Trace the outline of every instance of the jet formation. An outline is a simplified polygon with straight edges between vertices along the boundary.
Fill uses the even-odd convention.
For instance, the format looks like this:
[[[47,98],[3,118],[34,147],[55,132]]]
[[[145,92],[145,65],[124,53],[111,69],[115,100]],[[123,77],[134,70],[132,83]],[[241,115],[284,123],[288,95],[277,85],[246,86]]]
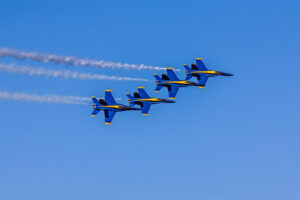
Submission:
[[[167,73],[162,73],[161,78],[158,74],[154,74],[156,81],[156,87],[154,92],[158,92],[164,87],[168,89],[169,99],[150,97],[144,89],[144,87],[138,87],[138,91],[133,93],[133,97],[130,93],[125,93],[128,98],[129,105],[117,104],[110,90],[105,90],[105,98],[96,99],[94,96],[92,97],[93,105],[93,111],[92,116],[97,115],[100,111],[104,111],[105,120],[105,124],[111,125],[111,122],[116,112],[128,111],[135,110],[133,111],[141,110],[142,115],[148,115],[151,105],[155,104],[166,103],[175,103],[176,96],[179,90],[179,88],[184,87],[195,86],[201,88],[205,88],[206,83],[208,78],[212,77],[221,76],[233,76],[233,74],[208,69],[203,62],[203,58],[196,58],[196,64],[191,64],[191,67],[185,64],[184,65],[186,72],[185,71],[186,76],[185,80],[180,80],[175,73],[173,68],[167,68]],[[196,76],[197,82],[189,81]],[[135,107],[138,106],[139,108]]]

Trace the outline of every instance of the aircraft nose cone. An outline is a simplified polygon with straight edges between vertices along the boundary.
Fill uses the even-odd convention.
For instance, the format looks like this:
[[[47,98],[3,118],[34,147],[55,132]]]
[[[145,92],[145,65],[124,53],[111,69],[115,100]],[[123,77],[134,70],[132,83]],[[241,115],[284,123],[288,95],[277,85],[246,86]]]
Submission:
[[[235,76],[232,74],[228,73],[224,73],[224,76]]]

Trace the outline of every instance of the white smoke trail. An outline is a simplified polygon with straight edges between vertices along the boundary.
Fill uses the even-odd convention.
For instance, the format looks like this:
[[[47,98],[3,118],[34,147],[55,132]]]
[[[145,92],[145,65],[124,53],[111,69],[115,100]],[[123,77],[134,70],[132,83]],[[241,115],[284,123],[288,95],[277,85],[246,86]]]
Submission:
[[[2,91],[0,91],[0,99],[3,99],[21,101],[35,102],[44,103],[55,103],[70,104],[74,104],[89,105],[88,101],[90,101],[90,98],[86,97],[72,96],[61,96],[53,94],[42,95],[23,93],[24,92],[14,93],[10,93]]]
[[[14,73],[25,74],[33,76],[35,75],[38,76],[43,76],[61,78],[69,79],[69,78],[73,79],[86,80],[106,80],[127,81],[143,81],[147,82],[150,80],[140,78],[120,77],[114,76],[110,76],[97,74],[85,73],[75,72],[67,70],[66,71],[56,70],[50,70],[43,68],[35,68],[24,66],[17,66],[14,64],[7,65],[3,64],[0,63],[0,72],[3,71],[10,73]]]
[[[79,66],[88,66],[100,68],[114,68],[123,69],[152,70],[163,70],[167,68],[165,68],[153,66],[147,66],[143,64],[137,65],[139,64],[118,63],[101,60],[83,59],[71,56],[60,56],[52,54],[42,54],[34,52],[28,52],[12,49],[5,47],[0,47],[0,56],[11,56],[17,59],[28,59],[32,60],[46,63],[48,62],[52,62],[56,64],[72,65]]]
[[[41,95],[24,93],[24,92],[11,93],[3,91],[0,91],[0,99],[12,100],[21,101],[35,102],[42,103],[54,103],[69,104],[92,105],[91,98],[87,97],[73,96],[60,96],[55,94],[51,94]],[[116,98],[116,100],[120,101],[124,101],[123,100],[122,98]]]

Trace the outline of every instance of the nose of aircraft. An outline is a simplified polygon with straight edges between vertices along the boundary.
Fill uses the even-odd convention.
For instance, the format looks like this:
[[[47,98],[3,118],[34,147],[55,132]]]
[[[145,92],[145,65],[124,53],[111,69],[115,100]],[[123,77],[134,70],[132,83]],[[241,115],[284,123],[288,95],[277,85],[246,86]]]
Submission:
[[[224,76],[235,76],[233,74],[227,73],[223,73]]]

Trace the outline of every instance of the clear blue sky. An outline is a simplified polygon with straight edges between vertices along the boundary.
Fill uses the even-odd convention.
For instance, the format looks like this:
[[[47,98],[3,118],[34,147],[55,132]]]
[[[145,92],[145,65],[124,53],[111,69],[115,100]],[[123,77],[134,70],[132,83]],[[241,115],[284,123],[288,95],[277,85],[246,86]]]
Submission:
[[[210,68],[235,74],[235,77],[224,77],[209,79],[206,89],[186,88],[179,91],[177,104],[153,106],[148,118],[136,112],[117,113],[112,126],[104,126],[102,112],[94,118],[90,117],[91,107],[78,105],[44,104],[0,100],[0,199],[11,200],[95,199],[112,200],[180,200],[184,199],[195,200],[265,200],[300,199],[300,148],[299,102],[300,70],[299,58],[300,46],[300,1],[281,1],[262,0],[242,1],[237,0],[219,1],[200,0],[144,1],[139,0],[81,1],[32,1],[2,0],[0,4],[0,45],[25,50],[129,63],[176,67],[181,68],[184,63],[191,64],[196,57],[202,57]],[[12,92],[22,91],[30,93],[88,96],[103,96],[104,89],[112,89],[115,96],[124,98],[126,92],[133,92],[137,86],[143,86],[153,95],[154,85],[150,83],[102,81],[87,81],[67,80],[0,73],[0,90]],[[68,67],[72,70],[147,78],[152,79],[153,71],[133,71]],[[0,58],[1,63],[15,63],[61,69],[66,67],[27,61],[17,61],[7,58]],[[166,89],[157,95],[166,96]],[[177,73],[183,79],[183,73]]]

